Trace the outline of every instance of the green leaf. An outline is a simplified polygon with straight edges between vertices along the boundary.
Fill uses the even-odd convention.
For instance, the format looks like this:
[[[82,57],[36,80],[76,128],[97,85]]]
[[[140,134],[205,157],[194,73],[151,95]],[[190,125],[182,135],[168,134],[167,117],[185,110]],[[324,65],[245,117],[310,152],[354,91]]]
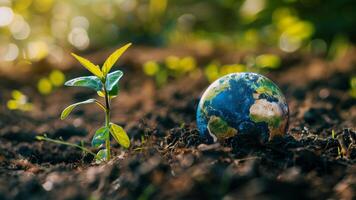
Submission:
[[[111,98],[113,98],[117,96],[120,91],[120,89],[118,85],[116,85],[111,89],[113,90],[109,91],[108,96]],[[104,98],[105,97],[104,92],[102,89],[101,91],[97,91],[97,93],[99,96]]]
[[[110,132],[111,134],[118,143],[125,148],[128,148],[130,145],[130,140],[127,134],[124,129],[120,126],[113,123],[110,123]]]
[[[104,63],[102,69],[102,73],[103,71],[104,76],[109,73],[112,67],[120,57],[127,49],[127,48],[131,46],[131,43],[129,43],[124,46],[120,48],[113,53],[108,57]]]
[[[75,107],[79,105],[84,104],[94,103],[97,100],[93,99],[88,99],[88,100],[76,103],[69,106],[64,109],[61,114],[61,120],[65,119],[72,111]]]
[[[94,91],[99,91],[102,89],[102,85],[101,81],[98,77],[94,76],[86,76],[84,77],[80,77],[73,79],[70,80],[66,82],[65,83],[66,86],[73,86],[86,87],[96,90]]]
[[[108,138],[109,134],[109,129],[106,127],[102,127],[98,129],[95,133],[91,143],[93,147],[95,147],[96,148],[105,143],[105,140]]]
[[[107,156],[107,149],[103,149],[99,151],[98,152],[96,155],[96,163],[98,164],[105,161]]]
[[[104,77],[103,74],[100,69],[99,66],[93,64],[93,63],[86,59],[73,53],[71,55],[77,59],[81,64],[93,74],[99,78],[102,79]]]
[[[108,93],[110,98],[113,98],[117,96],[120,91],[120,89],[119,85],[115,85],[112,89],[113,90],[108,91],[110,92]]]
[[[123,72],[119,70],[113,72],[108,74],[106,82],[106,89],[109,91],[111,91],[115,85],[117,85],[120,79],[123,75]]]
[[[119,70],[113,72],[109,74],[108,74],[106,82],[106,87],[108,92],[108,96],[112,98],[116,97],[118,95],[120,87],[119,89],[119,87],[118,82],[123,75],[123,72]],[[105,97],[104,91],[102,89],[101,91],[97,91],[97,94],[101,97]]]

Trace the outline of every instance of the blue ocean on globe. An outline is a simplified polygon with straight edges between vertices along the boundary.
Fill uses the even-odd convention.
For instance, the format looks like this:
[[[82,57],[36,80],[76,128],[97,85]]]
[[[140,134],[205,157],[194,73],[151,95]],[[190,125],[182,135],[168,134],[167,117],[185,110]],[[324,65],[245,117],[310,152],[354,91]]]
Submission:
[[[222,77],[217,80],[210,85],[201,97],[197,110],[197,125],[201,136],[205,137],[211,142],[220,141],[238,135],[246,135],[250,134],[256,136],[259,141],[264,142],[268,141],[276,136],[280,136],[286,133],[288,122],[289,109],[284,96],[279,88],[270,80],[264,76],[254,73],[233,73]]]

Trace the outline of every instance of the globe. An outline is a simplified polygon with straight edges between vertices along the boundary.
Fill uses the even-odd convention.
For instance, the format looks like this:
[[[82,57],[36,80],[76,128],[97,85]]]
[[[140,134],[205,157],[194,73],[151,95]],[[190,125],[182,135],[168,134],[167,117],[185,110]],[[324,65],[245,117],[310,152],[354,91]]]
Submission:
[[[239,135],[251,136],[260,142],[266,142],[277,136],[281,136],[285,134],[288,126],[289,110],[284,96],[279,88],[270,80],[264,76],[254,73],[233,73],[222,77],[217,80],[210,85],[203,94],[198,105],[196,117],[197,119],[197,126],[201,136],[212,142],[221,141],[233,137],[238,138]]]

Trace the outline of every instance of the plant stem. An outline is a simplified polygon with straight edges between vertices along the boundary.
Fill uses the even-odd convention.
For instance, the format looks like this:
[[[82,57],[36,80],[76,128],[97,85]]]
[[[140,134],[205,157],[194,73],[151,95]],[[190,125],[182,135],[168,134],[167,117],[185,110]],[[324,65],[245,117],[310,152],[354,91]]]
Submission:
[[[99,101],[95,99],[95,103],[102,109],[104,110],[105,113],[106,111],[106,109],[104,105]]]
[[[105,101],[106,110],[105,121],[105,125],[109,130],[110,128],[110,101],[109,97],[105,84],[104,85]],[[106,160],[109,161],[111,156],[110,143],[110,133],[106,139],[105,144],[106,142],[106,147],[107,155]]]
[[[72,143],[67,142],[60,140],[52,139],[47,137],[41,136],[39,136],[35,137],[39,140],[42,140],[55,143],[59,144],[66,145],[81,149],[81,150],[86,152],[94,156],[95,158],[96,156],[97,155],[88,149],[82,146]]]
[[[106,144],[107,156],[106,160],[107,159],[108,162],[110,159],[111,150],[110,149],[110,133],[106,139],[106,143],[105,141]],[[110,111],[107,111],[106,114],[106,118],[105,122],[106,121],[105,125],[109,130],[110,128],[110,124],[109,126],[110,120]]]

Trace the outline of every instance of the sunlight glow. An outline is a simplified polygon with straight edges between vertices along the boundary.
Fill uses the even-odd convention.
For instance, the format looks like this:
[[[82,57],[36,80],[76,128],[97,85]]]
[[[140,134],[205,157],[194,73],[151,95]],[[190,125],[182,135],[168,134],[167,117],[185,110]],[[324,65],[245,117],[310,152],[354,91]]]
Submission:
[[[82,28],[80,28],[76,27],[78,28],[73,28],[71,32],[70,32],[68,36],[68,40],[72,45],[81,50],[82,50],[86,49],[89,45],[90,41],[86,30]]]
[[[0,48],[0,52],[2,56],[1,55],[1,60],[6,61],[11,61],[15,60],[18,56],[19,52],[19,50],[16,44],[12,43],[9,43],[6,47],[2,47]]]
[[[27,55],[29,59],[33,61],[37,61],[42,59],[48,55],[48,47],[47,43],[46,43],[42,41],[32,41],[34,42],[29,42],[27,48]]]
[[[23,18],[21,15],[15,15],[14,19],[10,25],[10,32],[11,32],[13,37],[18,40],[23,40],[29,37],[31,30],[30,26],[29,25]]]
[[[3,27],[9,25],[13,19],[14,15],[14,14],[11,8],[3,6],[4,7],[0,7],[0,27]]]

